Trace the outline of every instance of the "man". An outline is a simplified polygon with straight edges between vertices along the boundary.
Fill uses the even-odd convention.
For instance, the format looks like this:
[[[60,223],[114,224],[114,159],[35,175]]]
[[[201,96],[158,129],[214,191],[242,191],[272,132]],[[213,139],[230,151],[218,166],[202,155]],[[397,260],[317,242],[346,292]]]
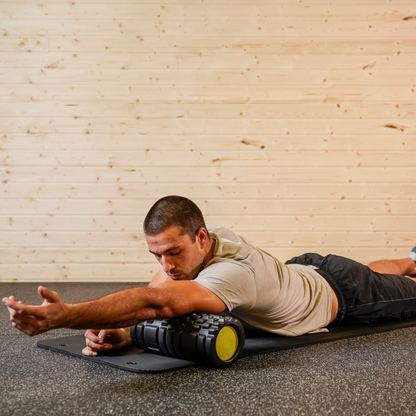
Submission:
[[[44,300],[41,306],[28,306],[16,301],[12,295],[2,301],[8,307],[13,326],[31,336],[56,328],[88,329],[85,335],[87,347],[83,350],[84,354],[92,356],[103,350],[117,349],[131,343],[129,327],[143,320],[174,317],[197,311],[212,313],[228,312],[250,326],[282,335],[295,336],[307,333],[324,332],[329,324],[350,321],[365,323],[416,316],[416,278],[406,278],[405,275],[416,275],[416,247],[406,259],[374,262],[368,267],[342,257],[330,255],[325,257],[311,253],[296,257],[284,264],[229,230],[218,226],[206,227],[201,211],[191,200],[177,196],[168,196],[156,202],[145,218],[144,231],[149,249],[160,263],[161,269],[147,287],[138,287],[111,294],[100,299],[76,304],[64,304],[57,293],[41,287],[37,291]]]

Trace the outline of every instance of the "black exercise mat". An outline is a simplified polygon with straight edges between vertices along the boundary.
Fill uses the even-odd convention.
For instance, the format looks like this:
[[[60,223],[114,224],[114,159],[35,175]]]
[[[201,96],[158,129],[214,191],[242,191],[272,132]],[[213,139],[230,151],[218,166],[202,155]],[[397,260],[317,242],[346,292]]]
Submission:
[[[68,337],[46,340],[37,342],[37,346],[43,348],[95,362],[134,372],[142,373],[164,371],[194,365],[197,363],[155,354],[146,353],[133,345],[117,351],[100,353],[100,355],[95,357],[89,357],[82,354],[82,350],[86,347],[84,335],[77,335]]]
[[[368,325],[351,325],[329,326],[329,332],[303,335],[298,337],[286,337],[264,332],[246,332],[245,346],[240,354],[240,358],[276,351],[307,346],[349,338],[362,336],[416,326],[416,318]],[[194,365],[198,365],[197,363],[159,355],[147,353],[134,346],[130,346],[121,350],[107,353],[102,353],[96,357],[89,357],[82,354],[82,350],[85,346],[85,339],[83,335],[39,341],[37,342],[38,347],[73,356],[128,371],[140,373],[167,371]]]

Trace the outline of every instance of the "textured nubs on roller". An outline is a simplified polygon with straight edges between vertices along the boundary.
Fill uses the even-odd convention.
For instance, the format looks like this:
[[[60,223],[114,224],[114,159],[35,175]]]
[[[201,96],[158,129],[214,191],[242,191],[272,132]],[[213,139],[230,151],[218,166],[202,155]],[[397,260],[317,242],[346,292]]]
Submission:
[[[239,321],[227,316],[207,314],[198,314],[194,313],[177,318],[164,320],[149,320],[131,327],[131,335],[134,345],[150,353],[154,353],[220,367],[226,367],[236,360],[244,344],[245,337],[243,327]]]

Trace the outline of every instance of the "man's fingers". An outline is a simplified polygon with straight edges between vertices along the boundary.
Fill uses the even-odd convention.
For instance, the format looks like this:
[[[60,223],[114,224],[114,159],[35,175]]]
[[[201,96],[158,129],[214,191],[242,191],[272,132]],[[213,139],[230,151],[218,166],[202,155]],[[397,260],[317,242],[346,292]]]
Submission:
[[[8,298],[3,298],[3,302],[8,308],[11,314],[13,310],[14,311],[23,315],[28,314],[28,308],[30,307],[25,306],[21,301],[17,302],[16,301],[13,295]]]
[[[101,344],[95,343],[89,340],[86,340],[86,345],[93,350],[98,351],[103,351],[108,350],[113,348],[111,344]]]
[[[8,307],[9,307],[15,303],[15,299],[14,296],[9,296],[11,297],[6,297],[2,299],[2,302]]]
[[[39,286],[38,288],[38,292],[41,297],[47,301],[52,303],[57,302],[61,299],[60,298],[57,292],[52,291],[47,288],[43,287],[44,286]]]
[[[11,318],[17,314],[22,314],[22,303],[16,302],[13,296],[11,296],[8,298],[3,299],[3,302],[7,307]]]
[[[100,337],[98,335],[100,331],[101,330],[87,330],[84,335],[86,338],[87,339],[98,344],[103,342],[103,339]]]
[[[98,354],[98,353],[95,349],[88,346],[82,350],[82,354],[88,356],[97,356]]]
[[[37,322],[41,321],[38,318],[38,317],[31,315],[27,314],[23,314],[19,313],[12,309],[10,315],[10,320],[14,322],[27,322],[30,324],[36,321]]]
[[[110,340],[109,343],[105,342],[105,338],[109,338],[117,332],[113,328],[108,330],[88,330],[85,332],[86,344],[88,349],[84,351],[87,353],[82,353],[86,355],[91,355],[91,351],[97,352],[101,351],[105,351],[113,349],[113,346]]]
[[[18,319],[12,319],[12,326],[30,336],[32,336],[45,332],[41,329],[40,328],[39,321],[34,318],[30,317],[29,318],[25,318],[24,322],[23,322]]]
[[[55,292],[41,286],[38,289],[39,294],[44,298],[43,304],[38,306],[26,305],[19,301],[18,301],[12,296],[2,299],[3,303],[7,306],[13,326],[23,332],[30,336],[42,333],[60,325],[61,320],[60,319],[67,311],[66,305],[61,301],[59,295]]]
[[[13,326],[14,327],[28,335],[32,336],[45,331],[42,330],[42,322],[44,319],[44,311],[39,311],[39,307],[29,307],[9,298],[10,302],[10,306],[8,306],[8,310],[10,315],[10,320]]]
[[[14,315],[19,314],[17,315],[26,316],[31,316],[35,317],[39,319],[44,319],[45,315],[45,309],[41,306],[31,306],[25,305],[21,303],[16,302],[10,307],[14,312],[13,316]]]
[[[106,338],[107,334],[107,331],[105,330],[100,330],[99,334],[98,332],[98,337],[102,340]]]
[[[97,354],[97,352],[93,351],[88,347],[86,347],[82,350],[82,354],[88,356],[96,356]]]

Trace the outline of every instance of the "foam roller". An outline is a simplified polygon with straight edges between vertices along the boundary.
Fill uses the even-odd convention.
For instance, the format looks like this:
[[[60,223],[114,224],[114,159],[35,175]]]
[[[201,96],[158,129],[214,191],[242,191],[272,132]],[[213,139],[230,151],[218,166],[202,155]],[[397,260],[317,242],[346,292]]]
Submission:
[[[131,327],[130,331],[133,344],[137,347],[147,352],[178,358],[218,367],[226,367],[236,360],[244,345],[245,338],[243,326],[238,320],[227,316],[197,313],[194,313],[177,318],[162,320],[148,320]]]

